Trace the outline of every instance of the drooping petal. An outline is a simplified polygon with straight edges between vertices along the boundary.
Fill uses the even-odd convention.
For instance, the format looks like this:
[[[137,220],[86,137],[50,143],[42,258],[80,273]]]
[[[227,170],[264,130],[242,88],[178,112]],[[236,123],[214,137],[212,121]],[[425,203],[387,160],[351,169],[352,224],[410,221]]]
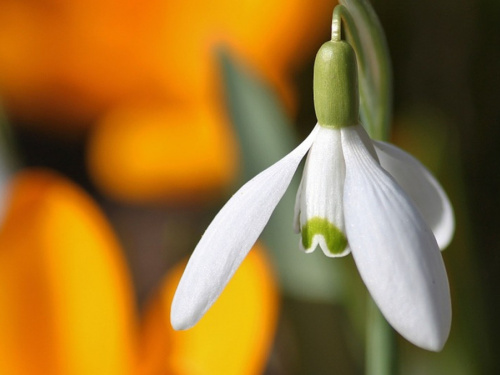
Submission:
[[[345,165],[342,150],[340,129],[321,127],[308,154],[300,187],[297,196],[295,211],[296,215],[295,224],[297,230],[297,222],[302,236],[300,243],[300,248],[310,254],[319,245],[327,256],[332,257],[342,256],[348,254],[347,240],[344,229],[343,206],[342,202],[343,196],[343,188],[345,176]]]
[[[447,248],[454,234],[455,224],[453,209],[448,197],[439,183],[429,171],[415,158],[397,147],[384,142],[375,141],[374,145],[382,167],[387,170],[408,195],[415,203],[426,222],[432,230],[441,249]]]
[[[419,212],[405,193],[371,155],[362,139],[365,133],[361,126],[342,129],[342,141],[346,166],[346,179],[344,189],[344,202],[346,229],[353,256],[362,278],[379,308],[391,325],[402,335],[411,342],[425,349],[437,351],[441,349],[448,336],[451,323],[451,305],[449,287],[446,272],[436,239]]]
[[[255,177],[243,186],[226,204],[216,216],[202,237],[190,259],[182,277],[173,300],[171,314],[171,324],[176,329],[187,329],[194,325],[205,313],[217,298],[263,230],[277,204],[285,192],[301,160],[312,144],[317,133],[317,126],[304,142],[282,159]]]

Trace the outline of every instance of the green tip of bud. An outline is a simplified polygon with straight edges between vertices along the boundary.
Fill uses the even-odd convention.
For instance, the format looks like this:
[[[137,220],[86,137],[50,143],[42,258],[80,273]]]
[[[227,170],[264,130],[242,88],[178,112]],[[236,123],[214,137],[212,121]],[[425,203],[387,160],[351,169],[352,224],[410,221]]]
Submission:
[[[359,124],[359,101],[356,58],[355,53],[351,46],[347,42],[341,41],[330,41],[323,44],[317,54],[314,67],[314,102],[316,114],[319,124],[326,127],[339,128]]]

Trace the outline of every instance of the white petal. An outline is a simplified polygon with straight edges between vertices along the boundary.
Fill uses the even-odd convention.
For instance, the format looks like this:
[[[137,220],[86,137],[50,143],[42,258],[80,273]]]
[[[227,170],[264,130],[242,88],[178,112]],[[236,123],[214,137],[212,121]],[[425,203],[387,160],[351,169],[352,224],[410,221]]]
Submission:
[[[433,176],[417,159],[395,146],[382,142],[375,142],[375,148],[381,164],[384,169],[388,171],[414,202],[420,211],[424,219],[432,230],[441,249],[447,248],[454,234],[455,223],[453,209],[449,199],[437,180]]]
[[[302,184],[304,177],[303,177],[305,173],[305,168],[304,166],[304,171],[298,188],[295,201],[294,212],[293,225],[293,229],[295,233],[300,233],[300,216],[302,193]]]
[[[342,141],[346,166],[346,178],[344,190],[344,201],[346,229],[352,253],[360,274],[376,303],[390,324],[403,336],[416,345],[429,350],[439,351],[448,337],[451,323],[451,305],[448,281],[442,257],[435,238],[419,212],[404,192],[394,180],[376,161],[367,150],[360,138],[360,133],[364,132],[363,128],[351,127],[342,130]]]
[[[294,222],[299,222],[302,235],[300,243],[301,249],[309,253],[315,250],[318,244],[327,256],[334,257],[345,255],[349,252],[344,228],[343,207],[342,201],[343,197],[343,188],[345,176],[345,165],[342,151],[340,130],[320,127],[315,141],[308,154],[300,187],[297,196],[295,212],[298,217]]]
[[[174,329],[186,329],[192,327],[205,313],[216,300],[236,270],[258,238],[279,201],[285,192],[301,160],[311,146],[317,133],[317,126],[306,140],[285,157],[246,183],[226,204],[216,216],[202,237],[195,249],[187,265],[178,287],[172,303],[171,314],[171,323]]]

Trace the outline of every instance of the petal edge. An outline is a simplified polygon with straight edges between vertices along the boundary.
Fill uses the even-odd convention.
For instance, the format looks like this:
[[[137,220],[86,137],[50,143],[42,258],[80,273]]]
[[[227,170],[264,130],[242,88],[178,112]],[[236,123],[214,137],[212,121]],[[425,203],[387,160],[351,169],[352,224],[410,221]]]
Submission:
[[[195,249],[186,267],[177,289],[172,303],[171,314],[171,323],[174,329],[188,329],[197,323],[218,297],[236,270],[258,238],[276,206],[285,192],[300,162],[313,143],[318,130],[317,125],[308,137],[296,148],[283,158],[256,176],[239,189],[218,213],[203,235]]]

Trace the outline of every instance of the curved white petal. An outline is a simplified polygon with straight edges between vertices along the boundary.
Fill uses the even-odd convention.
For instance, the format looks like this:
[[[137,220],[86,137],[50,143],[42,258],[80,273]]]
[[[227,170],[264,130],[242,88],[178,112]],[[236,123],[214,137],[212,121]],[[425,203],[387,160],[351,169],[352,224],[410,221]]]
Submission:
[[[454,234],[455,224],[453,209],[451,204],[446,194],[439,183],[429,171],[414,157],[395,146],[382,142],[375,142],[374,144],[382,167],[387,170],[414,202],[420,211],[424,219],[432,230],[441,249],[447,248]]]
[[[186,329],[192,327],[205,313],[219,296],[223,289],[258,238],[279,201],[285,192],[301,160],[311,146],[317,133],[317,126],[304,142],[282,159],[246,183],[226,204],[216,216],[205,232],[195,249],[186,267],[177,289],[172,303],[171,314],[171,323],[174,329]]]
[[[342,128],[342,141],[346,166],[346,178],[344,190],[344,202],[346,229],[352,253],[361,276],[379,308],[390,324],[403,336],[416,345],[429,350],[439,351],[448,337],[451,323],[451,305],[448,281],[443,261],[435,237],[412,202],[389,174],[381,167],[367,150],[360,137],[364,130],[360,127]]]
[[[299,225],[302,236],[300,243],[300,248],[308,253],[314,251],[319,244],[325,254],[330,257],[344,256],[349,253],[344,227],[343,206],[342,202],[343,196],[343,188],[345,176],[345,166],[342,149],[340,129],[320,127],[315,141],[308,154],[299,190],[297,196],[295,212],[297,216],[295,223]]]

